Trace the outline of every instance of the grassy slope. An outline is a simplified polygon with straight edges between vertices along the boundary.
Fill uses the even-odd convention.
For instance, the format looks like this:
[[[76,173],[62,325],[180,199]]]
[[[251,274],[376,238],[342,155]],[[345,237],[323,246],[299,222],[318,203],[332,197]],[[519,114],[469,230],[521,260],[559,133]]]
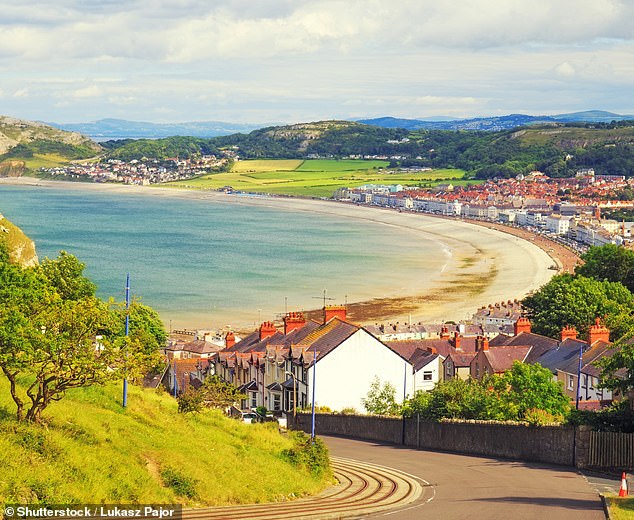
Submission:
[[[47,426],[17,424],[13,417],[14,405],[10,399],[6,380],[2,378],[0,384],[0,503],[20,502],[37,503],[108,503],[119,502],[174,503],[214,505],[271,501],[317,492],[325,484],[286,462],[281,452],[292,444],[289,439],[279,434],[275,423],[249,425],[224,417],[218,412],[208,412],[196,416],[177,414],[175,400],[165,393],[133,387],[130,391],[127,411],[120,406],[120,385],[75,390],[45,411]],[[178,483],[169,487],[163,481],[167,470]]]
[[[614,520],[630,520],[634,519],[634,498],[620,498],[617,496],[612,497],[606,497],[606,498],[610,512],[610,517]]]
[[[465,173],[461,170],[438,170],[414,174],[410,173],[396,174],[379,173],[378,168],[388,166],[386,161],[336,160],[307,160],[303,161],[259,160],[250,161],[246,160],[237,162],[232,172],[205,176],[192,180],[170,183],[169,186],[205,189],[216,189],[228,185],[237,190],[264,193],[321,197],[330,197],[337,188],[359,186],[370,183],[381,184],[401,184],[411,186],[436,184],[451,178],[462,178]]]

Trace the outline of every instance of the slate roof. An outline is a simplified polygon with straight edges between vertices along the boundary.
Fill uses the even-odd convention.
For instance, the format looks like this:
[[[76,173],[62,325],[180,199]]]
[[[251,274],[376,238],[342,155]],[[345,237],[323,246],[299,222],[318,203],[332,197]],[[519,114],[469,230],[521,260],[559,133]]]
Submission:
[[[437,339],[401,340],[389,341],[383,342],[388,346],[403,357],[408,359],[413,355],[416,350],[424,350],[435,349],[438,354],[444,358],[450,354],[457,351],[454,346],[454,339]],[[462,337],[460,340],[460,350],[457,352],[475,352],[476,348],[476,337]]]
[[[428,351],[424,350],[417,349],[409,359],[408,361],[412,364],[415,373],[433,361],[438,358],[438,354],[435,354]]]
[[[531,346],[499,346],[497,347],[490,347],[489,350],[482,351],[484,356],[486,357],[494,372],[503,372],[511,369],[514,361],[524,361],[531,350]]]
[[[556,374],[558,369],[568,365],[571,359],[578,359],[579,349],[579,343],[583,344],[583,342],[567,339],[562,342],[554,349],[552,349],[543,354],[536,362],[540,364],[541,366],[550,370],[554,374]]]
[[[537,347],[543,350],[543,352],[557,347],[559,343],[558,340],[545,336],[533,333],[522,332],[515,336],[508,336],[500,335],[490,340],[490,346],[528,346]]]
[[[317,328],[298,343],[298,346],[305,347],[306,351],[312,352],[316,350],[319,354],[319,359],[326,355],[355,333],[361,329],[359,326],[351,324],[336,317],[335,317],[327,323]]]
[[[477,352],[471,352],[467,353],[463,352],[452,352],[446,357],[451,359],[452,362],[455,367],[469,367],[471,362],[475,356]]]

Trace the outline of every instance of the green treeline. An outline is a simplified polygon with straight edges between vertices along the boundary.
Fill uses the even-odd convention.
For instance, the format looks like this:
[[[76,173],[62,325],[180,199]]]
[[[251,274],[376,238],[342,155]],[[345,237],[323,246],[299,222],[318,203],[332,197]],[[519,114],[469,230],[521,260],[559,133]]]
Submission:
[[[341,121],[258,129],[248,134],[237,134],[208,139],[187,137],[173,137],[164,139],[111,141],[103,144],[110,157],[126,160],[146,158],[162,159],[169,157],[189,158],[207,154],[217,154],[224,150],[233,150],[243,159],[290,159],[314,156],[339,158],[354,155],[395,157],[393,165],[464,169],[472,177],[482,179],[497,177],[509,178],[537,169],[553,177],[570,177],[581,168],[593,168],[597,174],[623,175],[629,176],[634,169],[634,122],[532,126],[496,132],[392,129]]]

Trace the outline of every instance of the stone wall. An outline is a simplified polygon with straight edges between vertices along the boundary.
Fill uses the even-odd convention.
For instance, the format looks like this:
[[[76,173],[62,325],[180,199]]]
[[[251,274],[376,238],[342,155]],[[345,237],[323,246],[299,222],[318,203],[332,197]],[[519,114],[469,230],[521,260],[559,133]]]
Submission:
[[[539,427],[520,425],[483,422],[435,422],[412,419],[386,418],[382,417],[317,414],[315,424],[316,434],[345,436],[360,439],[402,444],[422,449],[439,450],[459,453],[572,466],[575,465],[575,443],[584,444],[580,438],[575,441],[575,428],[567,426]],[[297,418],[297,428],[309,432],[311,427],[311,416],[300,414]]]

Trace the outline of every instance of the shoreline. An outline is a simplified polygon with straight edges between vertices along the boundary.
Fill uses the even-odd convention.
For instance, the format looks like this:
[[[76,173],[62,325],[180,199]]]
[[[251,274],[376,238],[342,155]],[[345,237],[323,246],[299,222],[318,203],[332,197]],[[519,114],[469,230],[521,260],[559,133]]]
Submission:
[[[349,320],[364,324],[394,320],[426,322],[467,319],[482,305],[522,298],[545,283],[556,273],[572,269],[579,257],[559,244],[525,230],[488,222],[459,219],[418,213],[400,212],[386,208],[360,206],[336,201],[269,196],[229,195],[215,191],[178,189],[161,186],[136,186],[45,180],[26,177],[0,179],[0,184],[44,187],[51,186],[74,190],[97,190],[116,193],[203,200],[219,203],[257,205],[295,212],[307,212],[361,220],[412,231],[412,241],[420,237],[438,242],[446,249],[448,258],[438,276],[426,281],[425,290],[415,289],[416,283],[410,283],[412,294],[381,296],[347,304]],[[557,271],[550,269],[554,261],[561,268]],[[320,310],[307,311],[314,318]]]

